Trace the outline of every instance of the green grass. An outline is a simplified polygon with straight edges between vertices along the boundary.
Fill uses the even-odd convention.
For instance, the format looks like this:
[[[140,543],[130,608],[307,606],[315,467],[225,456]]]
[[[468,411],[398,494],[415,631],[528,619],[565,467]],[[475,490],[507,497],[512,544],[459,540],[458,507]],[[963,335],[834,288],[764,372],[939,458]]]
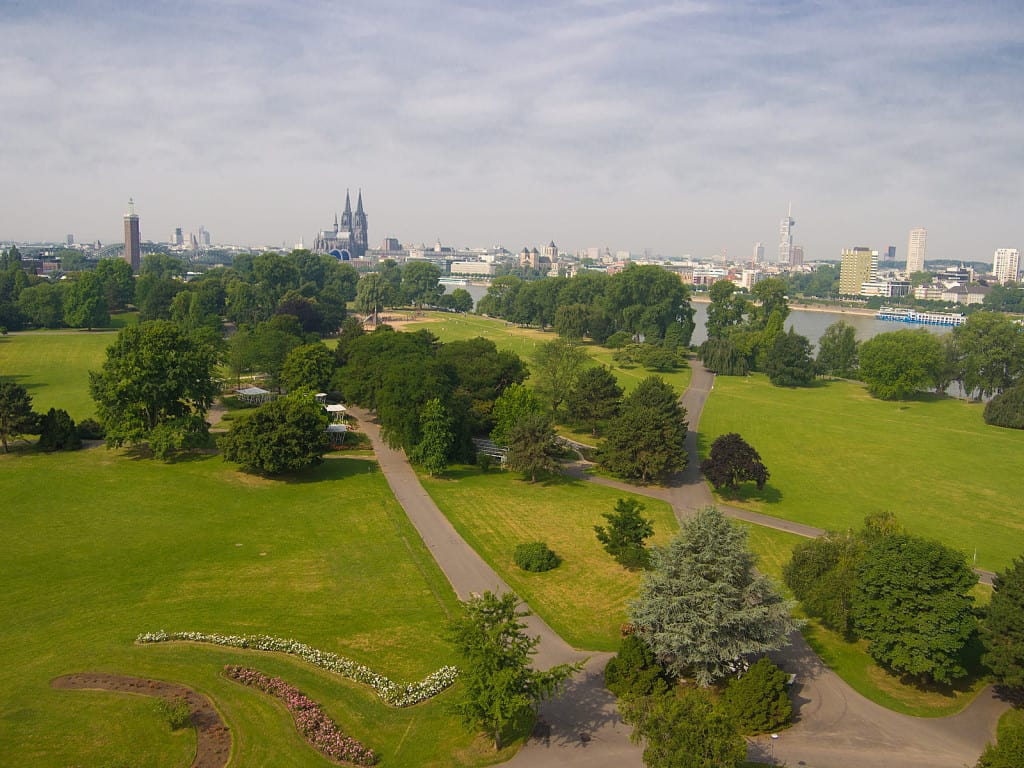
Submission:
[[[171,733],[153,712],[153,700],[110,693],[51,690],[50,679],[78,671],[106,671],[178,682],[208,694],[224,716],[235,738],[233,764],[321,766],[324,760],[301,740],[281,703],[220,677],[223,664],[238,661],[281,676],[321,702],[343,730],[382,753],[384,764],[393,766],[478,765],[510,757],[510,749],[498,756],[463,730],[444,707],[451,693],[409,709],[389,709],[370,691],[288,657],[192,644],[137,646],[133,641],[138,632],[163,629],[275,634],[348,656],[396,679],[417,679],[454,659],[440,631],[458,601],[391,494],[374,462],[334,458],[292,482],[272,481],[241,474],[215,456],[166,465],[99,448],[70,454],[40,455],[27,450],[0,457],[0,498],[4,498],[4,534],[0,539],[0,655],[0,753],[25,766],[101,765],[127,755],[136,766],[186,766],[191,760],[194,736]]]
[[[641,574],[624,570],[603,548],[594,535],[593,526],[607,524],[602,514],[613,511],[617,499],[631,494],[594,484],[560,479],[532,484],[521,479],[518,473],[495,471],[481,473],[475,469],[456,468],[440,479],[422,477],[425,488],[458,531],[530,607],[573,647],[589,650],[618,650],[621,624],[626,621],[626,602],[636,596]],[[544,541],[563,561],[556,569],[543,573],[530,573],[517,568],[512,558],[517,543]],[[679,528],[669,505],[661,501],[638,497],[646,505],[645,516],[654,519],[655,535],[648,543],[665,544]]]
[[[763,495],[750,488],[736,503],[767,514],[832,530],[859,528],[868,513],[891,510],[911,533],[939,540],[964,552],[981,567],[998,571],[1024,551],[1024,512],[1020,504],[1020,460],[1024,453],[1024,431],[989,427],[982,419],[982,405],[952,399],[927,397],[909,402],[885,402],[869,397],[861,384],[836,381],[806,389],[773,388],[763,375],[748,377],[717,377],[700,424],[702,453],[719,434],[738,432],[759,451],[772,476]]]
[[[33,410],[44,413],[51,407],[65,409],[76,421],[95,416],[95,406],[88,393],[88,371],[100,369],[106,356],[106,350],[115,341],[115,334],[107,332],[72,331],[68,332],[41,332],[0,337],[0,379],[11,380],[25,386],[33,400]]]

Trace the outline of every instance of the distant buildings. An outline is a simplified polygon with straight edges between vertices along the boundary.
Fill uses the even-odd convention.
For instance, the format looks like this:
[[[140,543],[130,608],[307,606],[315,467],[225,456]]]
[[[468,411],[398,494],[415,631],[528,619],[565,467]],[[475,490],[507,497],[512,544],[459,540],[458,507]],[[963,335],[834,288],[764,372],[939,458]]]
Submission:
[[[336,214],[333,229],[322,230],[316,235],[313,248],[315,252],[330,254],[341,260],[363,259],[368,248],[368,223],[364,209],[360,190],[358,196],[357,206],[354,216],[352,211],[349,192],[346,191],[345,209],[340,222],[340,225]]]
[[[757,242],[754,247],[752,255],[752,263],[756,265],[764,263],[765,251],[763,244],[761,242]]]
[[[839,295],[856,296],[862,295],[862,284],[874,282],[877,278],[878,264],[878,252],[861,246],[851,249],[843,249],[841,256]]]
[[[133,199],[129,198],[129,211],[124,216],[124,260],[130,264],[133,274],[139,274],[141,259],[141,241],[138,215],[135,213]]]
[[[777,262],[781,264],[789,264],[792,258],[793,236],[792,232],[795,222],[792,217],[792,205],[790,204],[788,211],[787,216],[781,220],[780,227],[780,236]]]
[[[1011,282],[1017,282],[1020,274],[1020,255],[1018,249],[1004,248],[1000,248],[995,251],[993,259],[993,273],[997,282],[1002,283]]]
[[[792,245],[790,251],[790,258],[788,262],[790,266],[802,266],[804,262],[804,250],[803,246],[797,245]]]
[[[919,227],[910,230],[908,242],[906,269],[908,276],[915,272],[925,271],[925,258],[926,252],[927,232],[925,228]]]

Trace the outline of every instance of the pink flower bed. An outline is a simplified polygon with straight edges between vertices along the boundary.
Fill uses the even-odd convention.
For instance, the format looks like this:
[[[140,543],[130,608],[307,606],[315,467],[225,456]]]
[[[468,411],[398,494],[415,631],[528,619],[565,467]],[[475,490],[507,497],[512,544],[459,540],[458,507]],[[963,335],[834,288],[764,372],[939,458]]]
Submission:
[[[378,758],[374,752],[356,740],[345,736],[334,722],[324,713],[319,704],[294,687],[279,678],[272,678],[256,670],[234,665],[226,665],[225,670],[226,676],[245,685],[254,687],[283,701],[291,713],[298,729],[312,746],[327,756],[343,762],[366,766],[375,764]]]

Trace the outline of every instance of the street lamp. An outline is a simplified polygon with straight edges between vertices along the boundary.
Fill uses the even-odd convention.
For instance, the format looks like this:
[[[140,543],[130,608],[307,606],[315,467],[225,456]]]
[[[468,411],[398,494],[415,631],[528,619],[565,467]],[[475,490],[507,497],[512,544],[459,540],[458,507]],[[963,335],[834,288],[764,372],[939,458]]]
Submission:
[[[775,765],[774,750],[775,741],[779,738],[779,734],[775,733],[770,734],[771,758],[771,764]]]

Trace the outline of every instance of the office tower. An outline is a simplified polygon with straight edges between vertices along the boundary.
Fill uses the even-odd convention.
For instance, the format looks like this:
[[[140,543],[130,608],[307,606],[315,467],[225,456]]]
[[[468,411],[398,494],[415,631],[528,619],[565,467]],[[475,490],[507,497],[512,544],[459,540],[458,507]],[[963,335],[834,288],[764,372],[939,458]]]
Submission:
[[[755,265],[764,263],[764,255],[765,251],[762,242],[757,242],[754,247],[752,257],[752,261]]]
[[[796,223],[792,218],[792,204],[790,203],[787,216],[781,220],[777,262],[782,264],[786,264],[790,263],[793,240],[792,230]]]
[[[200,246],[209,247],[211,243],[211,239],[209,231],[205,229],[204,225],[200,225],[199,230],[199,235],[198,237]]]
[[[925,228],[915,228],[910,230],[908,243],[906,267],[906,272],[910,274],[917,272],[925,271],[925,261],[927,232]]]
[[[176,246],[181,246],[184,244],[184,240],[183,231],[181,227],[177,227],[174,231],[173,239],[172,240],[172,244]]]
[[[74,235],[72,234],[67,234],[66,239],[66,244],[69,248],[70,247],[74,245]]]
[[[793,245],[790,250],[790,260],[789,262],[790,266],[802,266],[804,261],[804,251],[803,246],[797,245]]]
[[[993,261],[993,273],[997,282],[1002,283],[1018,281],[1020,272],[1019,249],[1001,248],[995,251]]]
[[[874,281],[877,277],[878,252],[864,247],[858,247],[851,249],[843,249],[841,257],[839,295],[856,296],[861,295],[861,287],[863,283]]]
[[[139,224],[139,218],[134,209],[133,199],[129,198],[129,211],[124,216],[124,229],[125,233],[124,244],[124,260],[130,264],[133,274],[138,274],[140,268],[141,254],[141,244]]]

